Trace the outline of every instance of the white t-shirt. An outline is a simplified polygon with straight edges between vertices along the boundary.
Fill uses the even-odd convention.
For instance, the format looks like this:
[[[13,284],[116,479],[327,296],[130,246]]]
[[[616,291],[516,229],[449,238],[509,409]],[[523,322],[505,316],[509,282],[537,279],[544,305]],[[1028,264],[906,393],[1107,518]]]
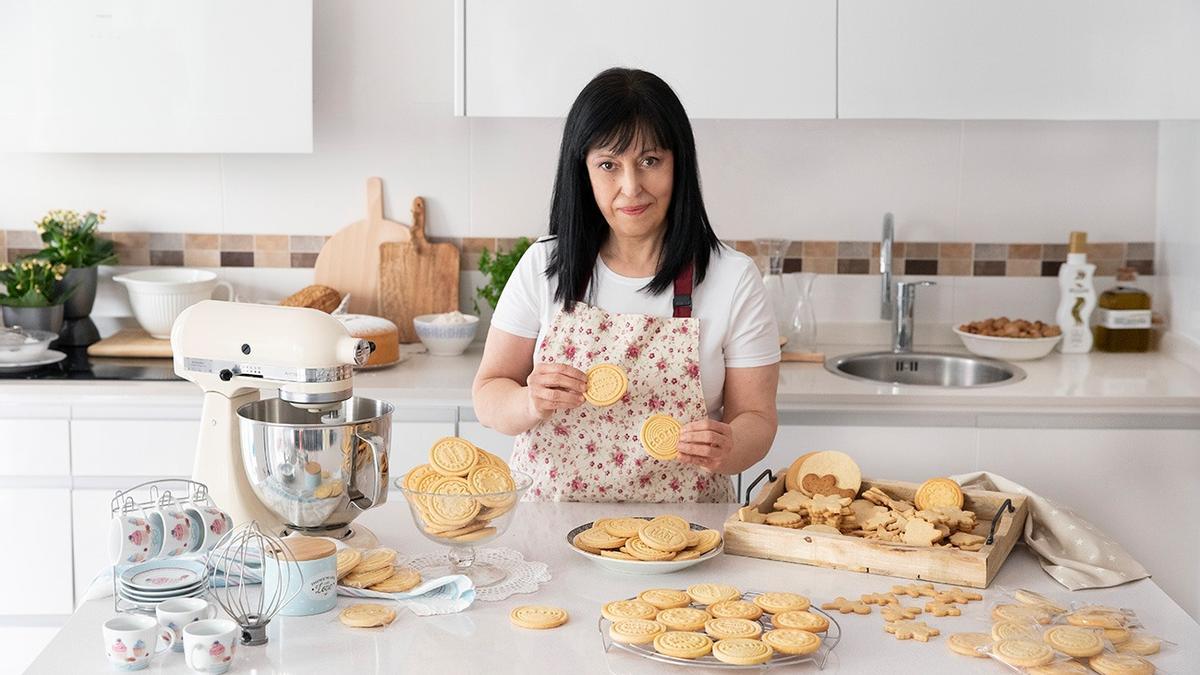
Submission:
[[[777,327],[767,301],[760,273],[749,257],[722,244],[711,256],[704,282],[695,287],[692,294],[693,316],[700,321],[700,376],[709,417],[719,418],[723,404],[723,390],[726,368],[746,368],[774,364],[780,361]],[[553,300],[557,282],[543,274],[556,239],[535,242],[522,257],[505,286],[492,318],[491,325],[512,335],[541,341],[562,304]],[[652,278],[631,278],[616,274],[597,256],[592,282],[585,297],[591,305],[612,313],[637,314],[665,317],[673,316],[671,287],[655,297],[640,291]]]

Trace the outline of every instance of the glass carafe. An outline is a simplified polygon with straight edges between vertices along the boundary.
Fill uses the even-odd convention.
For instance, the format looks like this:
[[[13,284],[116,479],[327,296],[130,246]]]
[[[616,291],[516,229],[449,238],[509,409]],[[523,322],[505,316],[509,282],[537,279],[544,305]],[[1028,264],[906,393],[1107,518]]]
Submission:
[[[811,294],[813,284],[817,277],[816,273],[794,273],[785,276],[789,296],[793,304],[787,331],[783,334],[787,339],[784,351],[799,353],[813,353],[817,351],[817,324]]]
[[[784,261],[791,241],[784,239],[755,239],[758,255],[766,258],[767,266],[763,279],[768,305],[771,309],[775,319],[779,336],[785,336],[789,333],[792,308],[785,285],[783,270]]]

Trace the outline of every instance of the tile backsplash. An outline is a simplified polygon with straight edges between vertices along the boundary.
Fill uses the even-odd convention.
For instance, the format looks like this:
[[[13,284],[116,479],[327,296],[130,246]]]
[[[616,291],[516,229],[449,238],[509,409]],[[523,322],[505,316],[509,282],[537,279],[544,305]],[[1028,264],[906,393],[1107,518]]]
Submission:
[[[317,254],[328,237],[317,235],[235,234],[202,234],[159,232],[120,232],[111,234],[122,266],[149,266],[299,268],[314,268]],[[893,270],[898,274],[933,276],[1027,277],[1036,276],[1055,276],[1068,251],[1066,244],[963,242],[897,242],[893,245]],[[875,241],[791,241],[783,272],[813,272],[821,274],[854,275],[879,274],[879,242]],[[1132,267],[1141,275],[1154,275],[1155,244],[1151,242],[1096,242],[1088,245],[1088,260],[1097,265],[1096,276],[1114,276],[1120,267]],[[442,239],[461,247],[461,270],[477,270],[481,251],[510,250],[516,239],[469,237]],[[0,230],[0,259],[10,261],[40,249],[41,243],[33,230]],[[739,240],[726,242],[745,253],[759,258],[755,241]]]

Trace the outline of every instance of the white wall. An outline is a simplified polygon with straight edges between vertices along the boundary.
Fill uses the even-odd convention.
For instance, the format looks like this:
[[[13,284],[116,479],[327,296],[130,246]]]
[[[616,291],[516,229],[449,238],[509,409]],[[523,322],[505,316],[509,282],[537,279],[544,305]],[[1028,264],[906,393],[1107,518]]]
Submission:
[[[543,232],[562,120],[453,118],[453,3],[422,0],[317,0],[315,18],[315,151],[310,155],[0,155],[0,228],[26,227],[49,208],[107,208],[112,230],[253,233],[327,234],[362,217],[366,176],[383,176],[389,214],[404,222],[412,195],[428,198],[430,233],[441,236],[508,236]],[[764,121],[704,120],[696,124],[702,175],[710,212],[721,237],[785,236],[794,239],[869,240],[878,236],[881,213],[894,210],[901,240],[1065,242],[1068,229],[1087,228],[1093,241],[1150,241],[1154,240],[1157,125],[1148,122]]]
[[[1193,341],[1200,348],[1200,226],[1200,121],[1174,121],[1160,123],[1159,136],[1157,220],[1158,228],[1156,272],[1160,275],[1159,284],[1161,294],[1154,306],[1168,313],[1171,330]]]

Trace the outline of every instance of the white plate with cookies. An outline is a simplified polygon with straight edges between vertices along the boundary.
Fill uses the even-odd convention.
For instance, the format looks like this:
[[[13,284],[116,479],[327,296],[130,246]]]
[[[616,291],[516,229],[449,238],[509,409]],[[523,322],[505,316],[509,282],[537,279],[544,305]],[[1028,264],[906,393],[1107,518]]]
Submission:
[[[566,539],[572,550],[603,568],[619,573],[641,575],[672,573],[710,560],[723,552],[724,539],[719,532],[695,523],[690,523],[677,516],[666,515],[657,517],[645,516],[603,518],[578,526],[567,533]],[[643,537],[651,539],[650,543],[643,541]]]

